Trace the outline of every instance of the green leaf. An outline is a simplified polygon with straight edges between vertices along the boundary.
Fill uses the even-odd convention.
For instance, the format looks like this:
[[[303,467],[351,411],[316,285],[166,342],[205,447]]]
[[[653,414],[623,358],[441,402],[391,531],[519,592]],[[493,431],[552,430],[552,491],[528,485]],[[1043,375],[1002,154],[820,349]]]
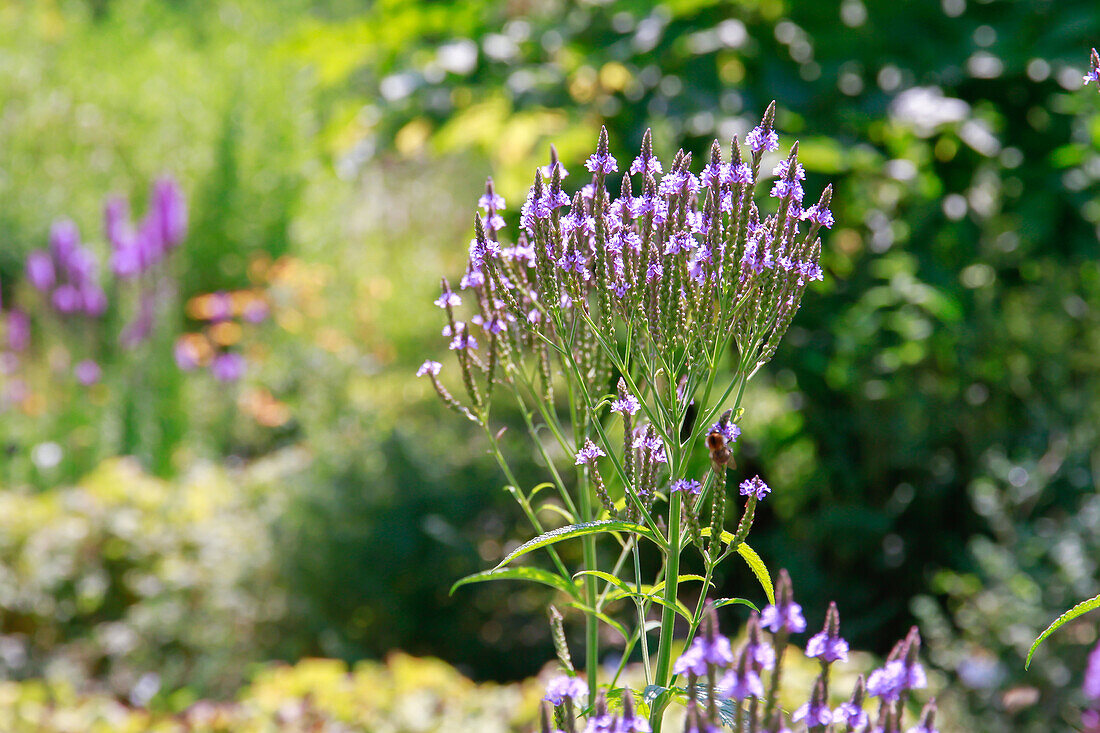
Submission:
[[[569,581],[556,574],[537,567],[525,566],[521,567],[489,570],[467,576],[454,583],[450,590],[450,594],[463,585],[501,579],[525,580],[544,584],[562,591],[575,598],[579,597],[576,584]]]
[[[729,605],[744,605],[755,611],[760,612],[757,606],[749,600],[741,598],[723,598],[714,602],[714,607],[717,608],[723,607]]]
[[[1081,602],[1063,614],[1057,619],[1035,640],[1028,653],[1025,662],[1025,671],[1029,667],[1032,656],[1042,642],[1051,634],[1056,630],[1065,624],[1083,614],[1100,607],[1100,595],[1091,599]]]
[[[537,549],[551,545],[564,540],[605,532],[629,532],[643,536],[658,544],[662,544],[653,532],[643,525],[617,520],[600,520],[565,526],[545,533],[523,544],[512,552],[497,565],[495,569],[500,569],[513,560]]]
[[[764,563],[757,553],[747,544],[743,542],[738,545],[736,549],[748,565],[760,583],[770,603],[775,605],[774,590],[770,575]]]

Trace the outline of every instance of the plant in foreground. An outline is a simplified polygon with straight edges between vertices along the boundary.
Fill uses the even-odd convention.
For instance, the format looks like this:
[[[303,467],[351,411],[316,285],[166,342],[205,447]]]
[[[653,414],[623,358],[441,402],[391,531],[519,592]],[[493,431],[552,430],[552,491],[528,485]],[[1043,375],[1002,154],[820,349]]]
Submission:
[[[758,203],[754,195],[766,176],[765,157],[779,149],[772,105],[744,142],[733,139],[727,160],[717,140],[699,176],[691,172],[691,155],[680,151],[665,171],[646,132],[639,155],[611,191],[619,168],[602,130],[596,152],[586,162],[591,178],[571,197],[562,186],[565,172],[552,147],[550,165],[538,170],[520,214],[522,230],[513,245],[503,242],[505,202],[489,182],[475,218],[467,265],[456,289],[444,278],[437,304],[447,316],[443,333],[456,357],[463,399],[443,385],[441,363],[427,360],[416,373],[429,378],[444,402],[482,428],[509,487],[538,536],[513,551],[494,568],[454,584],[511,578],[537,581],[561,591],[584,616],[586,696],[575,682],[554,682],[548,693],[556,730],[575,731],[574,709],[587,717],[586,731],[659,730],[669,703],[685,703],[692,730],[709,730],[723,721],[753,730],[781,730],[786,716],[777,703],[782,659],[790,637],[806,629],[785,572],[774,588],[767,567],[746,542],[757,506],[771,490],[758,475],[738,483],[743,503],[736,524],[727,521],[727,475],[733,469],[746,383],[773,356],[811,281],[822,279],[820,229],[833,226],[828,186],[815,203],[805,206],[797,143],[773,162],[769,198]],[[745,598],[721,599],[707,605],[715,568],[734,555],[746,561],[771,603],[750,621],[750,641],[736,657],[719,631],[715,609],[735,603],[757,609]],[[519,486],[490,423],[500,399],[517,409],[551,480],[529,492]],[[922,685],[915,637],[902,642],[876,682],[882,731],[897,730],[908,690]],[[816,731],[834,725],[827,706],[829,665],[848,656],[835,607],[826,628],[809,647],[823,666],[809,702],[794,715]],[[621,663],[604,684],[599,678],[599,624],[610,626],[622,639]],[[647,686],[638,700],[618,686],[622,670],[637,651]],[[655,547],[663,560],[655,578],[642,578],[638,548],[642,541]],[[556,648],[567,677],[576,677],[559,616],[551,614]],[[576,572],[567,567],[555,545],[570,538],[581,541],[583,564]],[[693,546],[702,560],[704,575],[681,573],[680,558]],[[551,569],[510,564],[537,549],[548,553]],[[687,651],[673,664],[677,617],[687,626]],[[710,459],[704,475],[690,475],[690,455],[705,449]],[[681,585],[702,584],[692,608],[681,600]],[[549,532],[543,522],[551,510],[567,524]],[[843,725],[859,718],[860,690]],[[556,502],[535,503],[544,488],[556,491]],[[622,708],[609,713],[608,701],[622,698]],[[597,537],[614,552],[599,554]],[[732,348],[736,356],[730,368],[723,365]]]

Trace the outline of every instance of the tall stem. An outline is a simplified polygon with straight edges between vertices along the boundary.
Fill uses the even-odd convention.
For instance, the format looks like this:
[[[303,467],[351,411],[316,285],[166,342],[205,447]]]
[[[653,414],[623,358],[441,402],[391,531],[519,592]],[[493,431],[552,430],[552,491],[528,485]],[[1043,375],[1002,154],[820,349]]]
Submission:
[[[589,701],[594,702],[597,698],[599,654],[599,620],[594,612],[585,614],[586,648],[586,673],[589,689]],[[586,571],[597,570],[595,537],[591,534],[582,538],[583,563]],[[580,510],[582,514],[582,521],[591,521],[593,517],[591,497],[587,481],[580,476],[579,486]],[[586,604],[594,610],[598,601],[598,593],[597,578],[589,572],[585,576],[585,588]]]
[[[681,491],[671,492],[669,515],[668,544],[664,600],[662,614],[657,666],[655,676],[655,684],[662,687],[667,687],[670,680],[670,672],[671,652],[676,615],[675,607],[677,598],[681,534],[680,530],[681,512]],[[654,733],[660,733],[663,708],[654,710],[655,716],[652,721]]]

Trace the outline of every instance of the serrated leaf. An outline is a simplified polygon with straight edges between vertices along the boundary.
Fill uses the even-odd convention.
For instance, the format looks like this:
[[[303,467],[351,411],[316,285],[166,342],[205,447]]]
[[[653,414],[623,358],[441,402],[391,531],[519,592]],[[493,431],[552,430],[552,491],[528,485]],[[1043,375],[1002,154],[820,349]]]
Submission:
[[[775,605],[774,590],[770,575],[764,563],[757,553],[747,544],[743,542],[738,545],[736,549],[748,565],[760,583],[768,599],[770,604]]]
[[[640,535],[657,543],[661,544],[647,527],[634,523],[617,520],[599,520],[595,521],[570,525],[547,532],[525,543],[513,551],[498,564],[495,569],[500,569],[513,560],[535,550],[566,540],[606,532],[628,532]]]
[[[450,590],[450,594],[463,585],[503,579],[525,580],[540,583],[562,591],[574,598],[579,598],[576,584],[563,578],[556,574],[540,568],[526,566],[522,567],[499,569],[484,571],[467,576],[454,583]]]
[[[1090,611],[1100,607],[1100,595],[1082,602],[1067,611],[1052,623],[1035,641],[1030,648],[1025,661],[1025,671],[1029,667],[1032,656],[1042,642],[1051,634],[1059,628],[1070,621]]]

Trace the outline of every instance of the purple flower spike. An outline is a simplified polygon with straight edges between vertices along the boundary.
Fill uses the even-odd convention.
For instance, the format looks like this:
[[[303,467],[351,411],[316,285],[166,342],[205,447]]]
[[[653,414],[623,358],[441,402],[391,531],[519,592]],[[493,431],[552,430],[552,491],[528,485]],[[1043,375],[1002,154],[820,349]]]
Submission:
[[[926,674],[922,666],[916,662],[910,665],[903,658],[888,662],[883,668],[875,669],[868,678],[867,687],[867,694],[892,702],[897,700],[903,692],[912,689],[920,689],[927,686]]]
[[[791,633],[802,633],[806,627],[806,623],[801,606],[793,600],[793,591],[789,574],[785,570],[781,570],[776,585],[776,605],[768,605],[762,610],[760,620],[761,626],[768,629],[773,633],[778,633],[781,629]]]
[[[82,307],[82,299],[79,290],[70,284],[63,284],[53,291],[51,298],[51,302],[56,310],[63,314],[70,314],[75,312]]]
[[[576,455],[576,461],[575,465],[592,465],[598,457],[602,457],[606,455],[604,451],[593,443],[590,439],[586,439],[585,444]]]
[[[839,661],[847,661],[849,649],[848,642],[839,636],[839,615],[836,604],[832,601],[827,612],[823,630],[811,637],[806,646],[806,657],[817,658],[827,664]]]
[[[160,236],[166,246],[173,247],[181,242],[186,234],[187,224],[187,212],[186,203],[182,192],[177,182],[172,177],[164,177],[159,179],[154,183],[151,197],[154,215],[159,226]]]
[[[44,292],[50,290],[56,282],[56,274],[52,259],[49,253],[41,250],[31,252],[27,257],[25,267],[27,279],[34,288]]]
[[[585,166],[590,172],[607,174],[618,171],[617,161],[608,153],[601,154],[597,153],[590,156],[586,161]]]
[[[91,317],[97,317],[101,316],[106,312],[108,305],[107,297],[103,290],[97,285],[86,285],[81,291],[82,308],[85,314]]]
[[[827,228],[832,228],[835,222],[832,212],[826,207],[822,207],[818,204],[814,204],[802,212],[799,219]]]
[[[50,249],[56,259],[61,262],[67,261],[79,248],[80,240],[79,232],[75,224],[70,220],[66,219],[55,222],[51,227],[50,234]]]
[[[224,353],[216,356],[212,362],[210,367],[212,375],[219,381],[228,383],[237,381],[243,377],[245,371],[246,365],[245,359],[240,355],[235,353]]]
[[[461,297],[456,293],[450,291],[446,291],[438,298],[434,302],[437,306],[444,309],[449,306],[454,307],[460,306],[462,302]]]
[[[747,134],[745,140],[754,153],[770,152],[778,149],[778,136],[774,130],[761,124]]]
[[[868,714],[859,706],[849,701],[840,704],[833,712],[833,724],[838,725],[844,725],[853,730],[861,730],[867,726],[869,721]]]
[[[636,414],[641,407],[640,402],[633,395],[627,394],[621,399],[614,400],[611,404],[611,412],[618,413],[624,415],[628,414],[632,416]]]
[[[764,694],[763,686],[758,674],[750,668],[742,669],[738,668],[727,671],[720,681],[719,686],[725,696],[735,700],[741,701],[749,697],[763,698]]]
[[[702,485],[699,481],[695,480],[680,479],[672,483],[671,491],[678,491],[687,494],[697,495],[701,493],[702,489]]]
[[[441,363],[431,360],[427,360],[417,369],[416,376],[421,377],[427,375],[435,376],[439,374],[442,366]]]
[[[771,491],[770,487],[757,476],[744,481],[740,484],[740,494],[744,496],[753,496],[758,500],[763,500]]]
[[[79,362],[74,368],[74,375],[79,383],[85,387],[90,386],[96,383],[100,380],[102,373],[100,366],[93,360],[87,359]]]
[[[587,696],[587,686],[582,679],[565,675],[560,675],[551,679],[547,686],[545,695],[543,699],[556,706],[562,705],[567,698],[573,701],[577,701]]]
[[[21,352],[26,350],[30,342],[30,321],[28,316],[23,310],[13,310],[9,312],[7,319],[7,337],[8,347],[14,352]]]

